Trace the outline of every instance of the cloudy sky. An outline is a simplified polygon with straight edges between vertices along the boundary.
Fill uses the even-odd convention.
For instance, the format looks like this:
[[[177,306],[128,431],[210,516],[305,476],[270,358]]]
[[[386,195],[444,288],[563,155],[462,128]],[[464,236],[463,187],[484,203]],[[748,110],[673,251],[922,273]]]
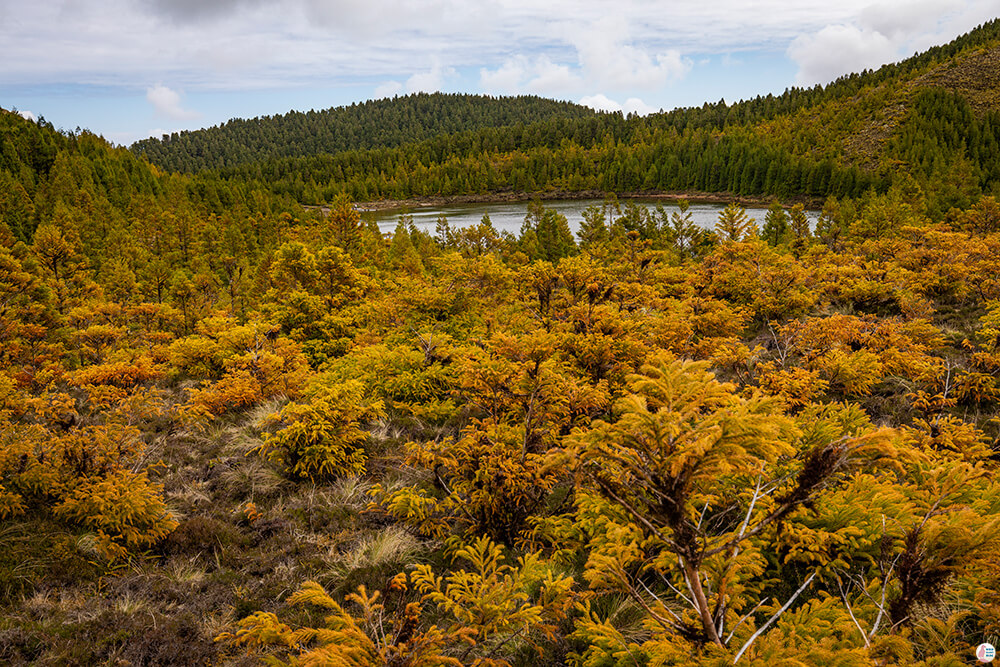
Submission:
[[[0,0],[0,107],[42,116],[62,129],[87,128],[123,145],[150,135],[214,125],[228,119],[322,108],[417,91],[532,94],[639,113],[780,92],[790,86],[824,83],[846,73],[895,61],[949,40],[1000,14],[1000,0],[443,0]]]

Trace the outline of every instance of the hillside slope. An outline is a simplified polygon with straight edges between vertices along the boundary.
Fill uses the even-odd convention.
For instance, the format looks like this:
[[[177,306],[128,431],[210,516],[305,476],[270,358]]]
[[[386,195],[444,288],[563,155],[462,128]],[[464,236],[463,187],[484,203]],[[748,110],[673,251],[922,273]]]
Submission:
[[[131,148],[135,153],[146,155],[151,162],[169,171],[193,172],[211,168],[229,167],[278,157],[305,156],[349,150],[395,146],[471,129],[531,123],[553,117],[578,118],[594,116],[594,112],[586,107],[532,96],[502,97],[436,93],[419,93],[402,97],[381,99],[318,111],[301,112],[291,111],[283,115],[231,120],[221,125],[201,130],[181,132],[136,142]]]
[[[603,113],[580,117],[553,116],[528,124],[472,129],[400,145],[311,155],[297,154],[288,146],[285,156],[218,169],[210,177],[231,183],[249,181],[305,204],[322,204],[342,195],[361,200],[513,193],[522,196],[556,190],[568,192],[599,190],[618,193],[664,191],[728,193],[733,196],[823,199],[829,196],[854,198],[870,190],[883,192],[902,179],[926,192],[931,216],[940,220],[952,207],[966,208],[980,195],[1000,192],[1000,115],[994,109],[1000,94],[995,64],[1000,58],[1000,23],[994,20],[953,41],[895,64],[846,76],[824,87],[792,90],[731,104],[721,102],[642,117]]]
[[[498,232],[489,221],[459,230],[442,222],[434,237],[401,218],[390,239],[343,201],[321,219],[234,178],[164,173],[90,133],[66,134],[0,111],[0,186],[0,665],[120,665],[383,664],[418,647],[420,660],[391,664],[519,667],[679,664],[955,665],[968,663],[973,645],[1000,632],[998,533],[1000,522],[1000,205],[988,197],[941,225],[929,224],[918,192],[899,189],[830,206],[812,230],[801,208],[770,210],[760,231],[736,205],[723,211],[715,234],[696,227],[682,208],[652,211],[614,200],[589,208],[576,239],[557,210],[532,203],[519,236]],[[511,175],[543,179],[563,155],[575,156],[566,173],[584,174],[590,154],[607,156],[600,173],[629,180],[643,164],[663,164],[673,133],[616,116],[621,144],[599,138],[574,151],[535,136],[534,164],[511,156]],[[682,134],[706,183],[757,177],[750,131],[718,137],[702,127]],[[920,92],[907,122],[949,149],[964,135],[971,155],[985,149],[969,133],[975,114],[950,91]],[[957,120],[921,126],[938,108],[959,111],[960,134],[930,133]],[[760,164],[785,164],[779,152]]]
[[[994,20],[944,46],[936,47],[897,64],[888,65],[876,71],[852,75],[830,85],[810,103],[803,104],[793,111],[774,116],[759,123],[757,129],[763,137],[780,144],[797,154],[831,158],[872,171],[884,160],[899,158],[892,151],[892,137],[907,132],[904,125],[924,92],[944,91],[968,104],[975,119],[981,121],[1000,106],[1000,24]]]

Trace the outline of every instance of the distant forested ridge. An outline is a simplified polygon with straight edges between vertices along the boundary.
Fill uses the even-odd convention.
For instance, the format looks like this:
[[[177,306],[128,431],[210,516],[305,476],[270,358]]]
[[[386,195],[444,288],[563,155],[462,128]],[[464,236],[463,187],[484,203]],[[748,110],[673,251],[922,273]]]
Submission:
[[[168,171],[194,172],[211,168],[229,167],[276,158],[401,145],[476,128],[527,124],[554,117],[569,119],[593,116],[595,112],[584,106],[532,96],[497,97],[463,94],[418,93],[401,97],[380,99],[318,111],[291,111],[283,115],[231,120],[223,124],[202,130],[181,132],[136,142],[131,148],[135,153],[145,155],[151,162]]]
[[[743,195],[812,196],[856,196],[876,184],[877,176],[830,159],[796,155],[773,141],[763,141],[740,127],[722,134],[704,127],[681,132],[669,127],[656,127],[657,120],[611,115],[574,123],[572,139],[560,132],[560,121],[553,120],[512,131],[488,129],[446,136],[400,147],[273,160],[199,175],[209,181],[266,183],[274,192],[307,204],[319,204],[346,195],[358,201],[505,192],[531,193],[558,190],[571,191],[599,190],[611,192],[682,191],[728,192]]]
[[[144,152],[156,163],[151,145],[168,152],[171,159],[162,166],[194,170],[207,163],[217,166],[200,177],[214,188],[246,182],[305,204],[326,203],[344,194],[356,200],[552,191],[696,191],[730,193],[738,196],[855,197],[869,190],[883,193],[895,182],[908,181],[926,193],[933,218],[940,219],[952,207],[967,207],[980,194],[998,194],[1000,147],[1000,24],[994,20],[947,44],[878,70],[846,75],[828,85],[758,97],[733,104],[720,102],[641,117],[589,112],[573,105],[552,103],[536,98],[516,98],[520,104],[545,110],[536,114],[521,113],[513,124],[509,117],[447,133],[430,132],[431,119],[407,111],[415,105],[440,118],[432,123],[446,124],[454,107],[491,108],[508,102],[468,96],[416,96],[354,106],[342,113],[355,120],[370,112],[366,126],[381,128],[379,137],[359,135],[349,150],[307,150],[287,141],[278,152],[256,138],[258,129],[269,127],[276,137],[293,133],[307,115],[292,114],[267,121],[234,121],[221,128],[184,134],[167,142],[150,142]],[[234,159],[228,156],[251,149],[269,159]],[[404,119],[398,125],[382,122],[382,117]],[[228,131],[239,141],[223,139]]]

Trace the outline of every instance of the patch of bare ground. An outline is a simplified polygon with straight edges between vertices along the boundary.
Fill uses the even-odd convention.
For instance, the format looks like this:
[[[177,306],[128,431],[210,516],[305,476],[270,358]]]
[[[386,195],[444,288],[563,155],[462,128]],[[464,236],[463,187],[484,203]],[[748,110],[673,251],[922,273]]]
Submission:
[[[300,608],[286,608],[286,598],[306,580],[318,580],[331,590],[344,593],[362,584],[380,590],[392,576],[429,554],[428,545],[405,529],[367,511],[371,484],[364,476],[316,482],[291,481],[275,464],[256,453],[263,436],[259,426],[265,415],[281,408],[277,401],[194,428],[176,422],[158,442],[156,476],[180,525],[155,549],[128,563],[104,564],[86,534],[33,541],[65,552],[59,559],[26,551],[27,535],[60,530],[58,526],[10,522],[0,530],[0,546],[22,551],[18,560],[50,569],[43,578],[26,569],[22,586],[9,590],[0,606],[0,665],[224,665],[240,667],[261,664],[263,654],[250,655],[214,640],[219,634],[237,631],[236,622],[258,610],[275,612],[292,622],[302,621]],[[395,453],[395,443],[375,442],[372,450]]]
[[[1000,46],[975,51],[957,60],[945,64],[914,80],[914,86],[925,87],[942,87],[959,94],[966,98],[977,115],[981,115],[992,109],[996,109],[1000,100]]]

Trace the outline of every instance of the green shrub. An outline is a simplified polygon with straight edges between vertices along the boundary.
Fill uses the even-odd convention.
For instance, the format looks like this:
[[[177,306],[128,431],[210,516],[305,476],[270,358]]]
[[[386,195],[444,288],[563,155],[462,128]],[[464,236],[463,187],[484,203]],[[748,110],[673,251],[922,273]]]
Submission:
[[[321,388],[308,403],[291,403],[267,420],[272,424],[278,424],[282,427],[266,437],[264,444],[259,449],[261,454],[282,463],[290,476],[315,480],[364,473],[367,458],[363,446],[369,434],[360,426],[363,422],[383,415],[382,403],[365,401],[360,382],[354,381]]]

